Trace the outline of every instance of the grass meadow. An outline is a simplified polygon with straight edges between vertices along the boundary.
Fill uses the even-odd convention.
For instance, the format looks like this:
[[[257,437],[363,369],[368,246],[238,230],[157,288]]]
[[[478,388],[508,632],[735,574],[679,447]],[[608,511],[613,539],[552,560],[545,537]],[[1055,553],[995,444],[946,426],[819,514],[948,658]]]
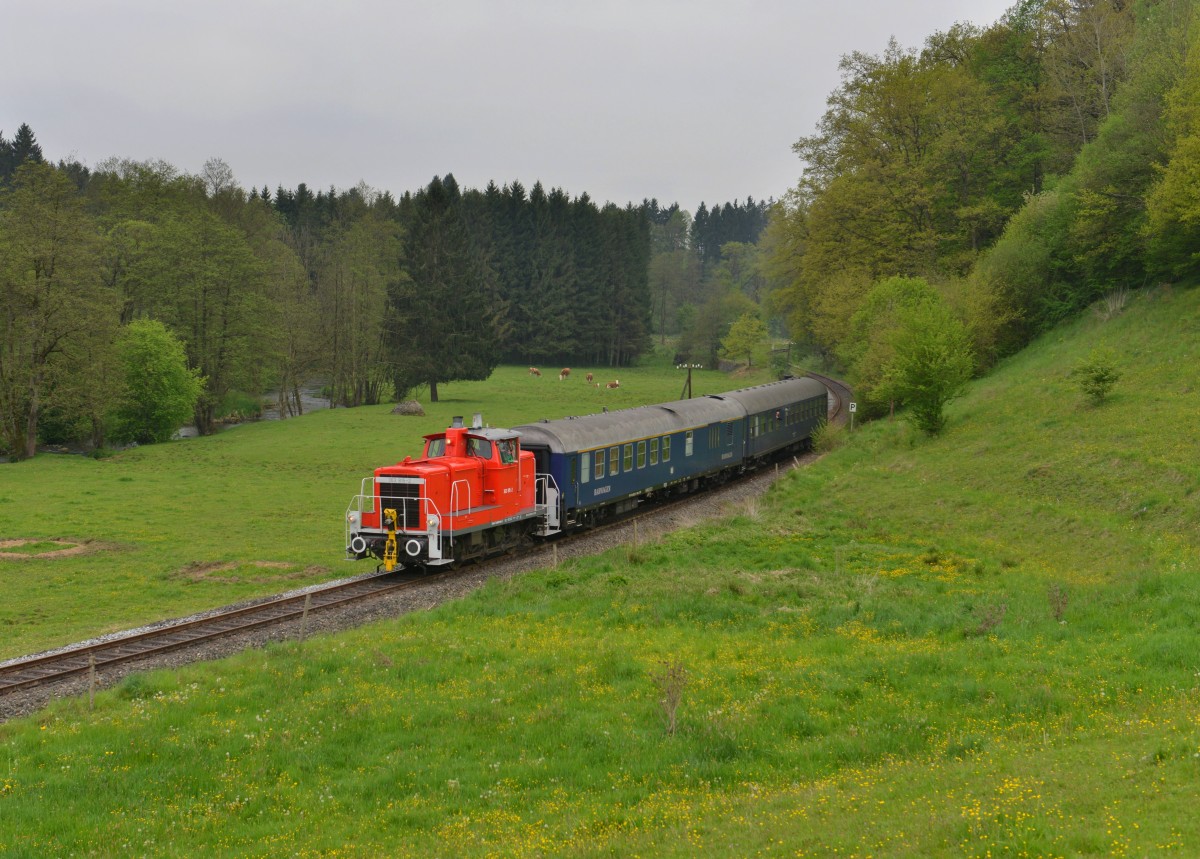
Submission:
[[[685,377],[661,357],[620,373],[620,389],[593,388],[584,381],[585,367],[561,382],[550,371],[536,379],[524,368],[500,367],[488,381],[442,385],[440,403],[423,402],[426,418],[393,416],[390,405],[313,412],[298,419],[244,424],[213,436],[132,449],[106,459],[51,454],[0,466],[0,541],[35,540],[0,553],[0,660],[103,633],[369,570],[369,564],[344,562],[343,516],[348,502],[375,467],[421,453],[423,435],[448,427],[452,416],[481,412],[488,424],[502,426],[679,398]],[[713,371],[693,371],[694,393],[713,393],[768,380],[764,371],[733,378]],[[42,557],[58,539],[85,548],[80,556]],[[601,383],[613,377],[595,370]]]
[[[835,856],[848,857],[1193,856],[1200,852],[1200,451],[1200,289],[1158,289],[1138,295],[1117,318],[1084,317],[1008,361],[951,406],[947,433],[928,441],[899,421],[859,426],[842,446],[726,516],[641,544],[489,585],[456,603],[341,634],[282,644],[182,670],[135,675],[96,699],[61,700],[36,716],[0,725],[0,854],[20,856]],[[91,539],[110,547],[79,559],[0,560],[6,599],[0,619],[9,653],[271,589],[292,576],[338,576],[343,503],[373,463],[415,451],[418,422],[367,409],[319,413],[281,425],[251,425],[199,442],[140,449],[104,462],[44,457],[0,469],[2,536]],[[478,388],[454,385],[428,418],[429,430],[478,404],[499,425],[583,409],[555,379],[531,380],[513,368]],[[1124,376],[1107,404],[1089,407],[1068,373],[1096,345],[1112,347]],[[676,397],[682,380],[666,367],[648,367],[615,392],[635,403]],[[187,575],[215,561],[236,565],[218,576]],[[705,377],[708,392],[739,384]]]

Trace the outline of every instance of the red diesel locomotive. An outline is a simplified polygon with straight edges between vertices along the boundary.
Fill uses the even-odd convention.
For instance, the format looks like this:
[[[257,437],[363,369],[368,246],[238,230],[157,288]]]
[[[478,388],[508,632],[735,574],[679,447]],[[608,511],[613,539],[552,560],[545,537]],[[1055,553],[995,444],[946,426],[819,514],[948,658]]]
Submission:
[[[556,533],[558,529],[534,528],[528,520],[536,518],[547,521],[545,505],[537,504],[538,483],[547,481],[546,475],[536,475],[534,454],[520,449],[517,431],[483,427],[480,414],[468,428],[458,416],[446,431],[425,436],[424,456],[377,468],[372,477],[364,478],[361,493],[352,500],[346,516],[347,548],[352,558],[379,557],[388,571],[403,563],[438,565],[492,554],[516,547],[531,533]],[[546,486],[542,486],[540,497],[547,497]]]

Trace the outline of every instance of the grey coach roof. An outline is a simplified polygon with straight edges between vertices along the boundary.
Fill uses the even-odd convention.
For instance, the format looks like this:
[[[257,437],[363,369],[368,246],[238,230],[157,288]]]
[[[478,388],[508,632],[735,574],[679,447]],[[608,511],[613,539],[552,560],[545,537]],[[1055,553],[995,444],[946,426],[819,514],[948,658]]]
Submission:
[[[649,437],[674,433],[723,421],[740,419],[750,414],[784,406],[825,392],[824,385],[811,379],[792,379],[726,393],[605,413],[542,422],[514,427],[521,434],[523,446],[542,443],[557,453],[598,448]]]
[[[808,377],[786,379],[753,387],[741,389],[717,395],[722,398],[734,400],[742,404],[747,414],[754,414],[767,411],[785,404],[827,394],[827,389],[823,383]]]

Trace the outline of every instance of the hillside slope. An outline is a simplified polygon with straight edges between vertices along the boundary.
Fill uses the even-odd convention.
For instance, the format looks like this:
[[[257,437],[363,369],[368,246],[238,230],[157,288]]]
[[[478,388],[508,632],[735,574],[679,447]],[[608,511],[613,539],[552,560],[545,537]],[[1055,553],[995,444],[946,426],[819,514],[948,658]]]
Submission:
[[[13,854],[524,856],[695,855],[861,856],[1192,855],[1200,851],[1200,659],[1195,632],[1200,615],[1200,441],[1194,428],[1199,409],[1200,290],[1160,288],[1137,296],[1123,314],[1104,322],[1091,315],[1051,334],[980,382],[952,408],[947,434],[929,442],[897,422],[858,429],[848,446],[779,482],[761,502],[655,542],[489,586],[462,602],[340,636],[281,646],[189,670],[136,677],[96,701],[60,702],[39,718],[0,725],[0,853]],[[1109,404],[1088,407],[1067,374],[1098,343],[1112,347],[1124,376]]]

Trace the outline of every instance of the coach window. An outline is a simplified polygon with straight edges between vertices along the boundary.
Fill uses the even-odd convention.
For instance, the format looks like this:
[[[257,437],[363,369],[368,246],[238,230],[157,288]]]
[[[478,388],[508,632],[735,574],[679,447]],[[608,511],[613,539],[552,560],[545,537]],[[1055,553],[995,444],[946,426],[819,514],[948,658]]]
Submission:
[[[610,476],[615,476],[620,473],[619,464],[619,455],[620,451],[618,447],[613,447],[609,449],[609,472]]]
[[[671,447],[671,436],[665,436],[662,440],[662,459],[664,463],[670,461]]]
[[[597,480],[603,479],[605,472],[605,454],[604,450],[599,450],[594,453],[595,475]]]
[[[693,431],[687,431],[685,439],[685,456],[691,456],[693,452]]]
[[[647,446],[645,441],[639,441],[637,444],[637,467],[640,469],[645,467],[646,463],[646,450]]]
[[[650,440],[650,449],[649,453],[650,457],[650,465],[655,465],[658,463],[659,445],[659,438],[654,438]]]
[[[581,483],[586,484],[590,482],[591,472],[590,473],[591,457],[586,453],[582,453],[579,458],[581,467]]]
[[[624,444],[624,452],[623,471],[628,472],[633,471],[633,444]]]

